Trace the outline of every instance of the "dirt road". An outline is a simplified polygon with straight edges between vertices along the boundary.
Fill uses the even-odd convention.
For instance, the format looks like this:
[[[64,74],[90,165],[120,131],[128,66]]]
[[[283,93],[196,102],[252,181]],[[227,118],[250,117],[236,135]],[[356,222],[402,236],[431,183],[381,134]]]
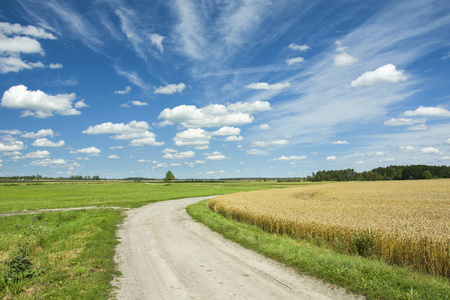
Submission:
[[[127,217],[119,232],[121,244],[116,249],[116,260],[123,275],[115,280],[114,285],[118,286],[117,299],[124,299],[322,299],[356,299],[352,296],[346,294],[344,290],[330,287],[315,279],[298,275],[291,270],[223,238],[219,235],[210,231],[207,227],[192,220],[185,211],[185,206],[211,197],[203,197],[160,202],[127,211]]]

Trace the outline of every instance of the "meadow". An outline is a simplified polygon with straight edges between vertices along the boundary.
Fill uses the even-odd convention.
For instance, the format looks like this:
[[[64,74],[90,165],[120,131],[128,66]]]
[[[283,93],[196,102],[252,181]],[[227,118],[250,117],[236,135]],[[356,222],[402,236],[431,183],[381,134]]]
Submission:
[[[430,180],[426,181],[352,182],[336,183],[274,191],[240,193],[232,195],[225,195],[214,198],[207,204],[213,211],[228,215],[240,221],[255,225],[269,232],[279,234],[287,234],[297,238],[320,238],[332,245],[335,249],[344,253],[376,258],[391,264],[410,267],[429,274],[450,277],[450,180]]]
[[[111,280],[118,274],[114,260],[114,249],[117,244],[116,229],[124,217],[123,210],[163,200],[213,195],[262,189],[268,189],[295,186],[287,183],[267,182],[185,183],[173,183],[169,185],[163,183],[147,182],[92,181],[88,182],[53,182],[31,181],[29,182],[16,182],[0,183],[0,299],[26,298],[39,299],[108,299],[111,294]],[[39,209],[75,208],[90,207],[82,210],[50,212],[38,212]]]

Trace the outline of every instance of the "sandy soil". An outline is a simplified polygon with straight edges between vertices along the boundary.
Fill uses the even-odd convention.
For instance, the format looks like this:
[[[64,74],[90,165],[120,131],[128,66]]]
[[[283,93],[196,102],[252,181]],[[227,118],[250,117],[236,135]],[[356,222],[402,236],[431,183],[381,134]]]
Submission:
[[[211,197],[202,197],[159,202],[127,211],[127,217],[119,230],[120,243],[116,250],[116,261],[122,274],[121,278],[116,278],[113,283],[117,288],[117,299],[318,299],[355,299],[355,296],[346,294],[345,290],[326,285],[314,278],[299,275],[288,268],[225,239],[218,234],[211,231],[205,226],[192,220],[186,213],[185,206]]]

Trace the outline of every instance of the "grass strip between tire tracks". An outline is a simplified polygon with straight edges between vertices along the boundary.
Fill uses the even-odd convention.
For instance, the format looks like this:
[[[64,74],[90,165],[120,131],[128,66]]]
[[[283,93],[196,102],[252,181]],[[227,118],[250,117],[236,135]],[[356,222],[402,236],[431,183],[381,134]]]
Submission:
[[[413,271],[407,268],[395,267],[376,260],[337,253],[318,240],[302,240],[294,239],[288,236],[282,236],[268,233],[255,226],[237,222],[229,217],[225,217],[213,212],[206,206],[207,200],[188,206],[187,211],[190,216],[197,221],[204,224],[214,231],[218,232],[226,238],[238,243],[247,248],[292,267],[300,273],[314,276],[344,288],[353,293],[364,295],[369,299],[450,299],[450,279],[428,275]]]

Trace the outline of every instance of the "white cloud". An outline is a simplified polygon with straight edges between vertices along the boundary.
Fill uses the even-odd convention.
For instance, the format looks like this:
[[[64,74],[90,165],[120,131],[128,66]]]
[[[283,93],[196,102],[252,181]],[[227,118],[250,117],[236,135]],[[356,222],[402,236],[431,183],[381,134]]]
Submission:
[[[195,152],[193,151],[186,151],[184,152],[166,153],[166,154],[162,156],[162,158],[171,159],[184,159],[191,158],[195,156]]]
[[[88,126],[90,127],[82,132],[85,134],[125,134],[142,133],[147,131],[150,127],[147,122],[143,121],[139,121],[133,120],[127,124],[122,123],[118,123],[106,122],[98,125],[92,126]]]
[[[41,151],[39,150],[37,151],[28,153],[25,155],[20,157],[16,157],[16,158],[21,159],[32,159],[47,158],[49,155],[50,157],[50,152],[49,152],[45,150]]]
[[[55,142],[51,141],[46,138],[40,138],[36,140],[30,145],[40,147],[61,147],[65,145],[65,141],[61,140],[57,142]]]
[[[240,128],[232,127],[224,126],[226,127],[223,127],[218,130],[211,133],[212,135],[223,136],[240,135],[241,130]]]
[[[0,130],[0,134],[1,133],[9,135],[17,135],[23,133],[19,130],[16,129],[12,130]]]
[[[306,51],[310,49],[310,46],[306,45],[302,45],[294,44],[293,43],[289,45],[289,48],[295,50],[302,51],[300,52]]]
[[[450,117],[450,111],[441,106],[433,107],[429,107],[421,106],[415,110],[414,111],[410,110],[404,112],[404,115],[409,117],[416,116],[438,117]]]
[[[200,146],[202,150],[209,146],[209,142],[211,138],[211,137],[210,133],[209,133],[204,130],[200,128],[191,128],[184,131],[180,132],[179,131],[173,139],[175,141],[175,145],[180,146],[193,146],[197,148],[197,150]]]
[[[254,121],[251,113],[266,111],[271,109],[269,101],[256,101],[247,103],[239,102],[225,105],[217,104],[212,104],[202,108],[198,108],[193,105],[181,105],[171,109],[167,108],[162,111],[157,119],[162,119],[166,120],[157,125],[161,126],[171,125],[179,123],[184,127],[192,128],[193,127],[218,127],[249,124]]]
[[[419,123],[424,123],[427,121],[424,119],[416,119],[404,118],[400,118],[398,119],[394,118],[384,122],[385,125],[396,126],[410,125],[409,126]]]
[[[110,149],[114,150],[118,149],[122,149],[125,147],[121,146],[111,146]]]
[[[439,150],[433,147],[428,147],[420,149],[420,152],[423,154],[439,154],[440,152]]]
[[[358,61],[358,60],[359,59],[355,58],[347,53],[345,51],[347,47],[343,46],[341,41],[340,42],[339,40],[334,43],[338,46],[337,47],[336,51],[341,53],[339,54],[334,56],[334,65],[337,66],[343,66],[350,65]]]
[[[307,156],[291,156],[285,157],[287,156],[281,156],[281,157],[271,160],[274,161],[288,161],[301,160],[306,159]]]
[[[20,54],[28,54],[37,53],[43,55],[45,53],[37,39],[57,39],[54,35],[45,31],[44,29],[35,27],[30,25],[28,26],[24,26],[17,24],[12,24],[4,22],[0,22],[0,73],[17,72],[26,69],[41,68],[45,66],[40,62],[25,62],[20,58]]]
[[[450,138],[446,140],[443,142],[443,143],[447,145],[450,145]]]
[[[243,141],[245,139],[241,136],[229,136],[225,138],[224,141],[229,142]]]
[[[113,92],[116,94],[120,94],[124,95],[122,94],[127,94],[131,91],[131,87],[129,86],[128,86],[123,90],[118,90]]]
[[[333,141],[332,144],[336,144],[340,145],[349,144],[349,142],[345,140],[340,140],[336,141]]]
[[[67,163],[64,159],[47,159],[49,158],[45,159],[34,161],[30,163],[31,166],[50,167],[56,167],[64,165]]]
[[[52,69],[59,69],[63,68],[63,65],[60,63],[50,63],[49,68]]]
[[[162,42],[164,38],[164,37],[159,34],[155,33],[154,34],[150,34],[149,37],[153,45],[155,45],[162,54],[164,51],[163,47]]]
[[[334,56],[334,65],[337,66],[343,66],[350,65],[358,61],[359,60],[355,58],[348,54],[344,52]]]
[[[0,151],[9,151],[7,152],[18,151],[22,150],[25,148],[24,143],[9,135],[1,137],[0,142]]]
[[[144,138],[134,139],[130,141],[130,146],[159,146],[164,145],[164,142],[156,142],[155,138],[153,137],[148,137]]]
[[[100,152],[101,154],[101,150],[95,147],[89,147],[85,148],[79,149],[74,152],[78,153],[81,153],[93,155],[99,155]]]
[[[423,123],[424,124],[421,124],[413,126],[407,128],[408,131],[419,131],[426,130],[428,129],[427,125]]]
[[[227,158],[225,155],[217,151],[214,152],[210,154],[208,153],[203,154],[207,156],[206,159],[207,160],[223,160]]]
[[[131,101],[132,104],[136,106],[147,106],[148,104],[147,102],[135,101]]]
[[[300,64],[301,63],[305,61],[306,60],[302,57],[294,57],[296,58],[291,58],[284,61],[289,65],[289,66],[294,65]]]
[[[334,160],[336,160],[336,156],[328,156],[326,159],[329,161]]]
[[[267,151],[255,149],[250,149],[246,151],[247,154],[254,155],[268,155],[269,153]]]
[[[117,159],[121,158],[117,155],[113,154],[111,155],[110,156],[109,154],[108,159]]]
[[[245,86],[246,88],[258,90],[277,90],[286,88],[290,86],[290,82],[282,83],[271,84],[264,82],[258,82],[256,83],[252,83],[248,85]]]
[[[401,150],[410,152],[415,151],[415,148],[412,146],[401,146],[400,149]]]
[[[172,94],[181,92],[185,89],[186,85],[184,83],[181,83],[177,84],[170,84],[164,87],[161,86],[155,89],[154,93],[157,94]]]
[[[73,107],[72,104],[76,97],[75,93],[68,94],[48,95],[40,90],[34,91],[29,91],[27,87],[23,85],[18,85],[10,88],[9,90],[5,91],[1,100],[1,105],[11,109],[25,109],[21,116],[34,116],[40,118],[46,118],[54,115],[53,113],[66,116],[69,115],[78,115],[82,113]]]
[[[408,77],[405,75],[403,70],[396,70],[396,66],[392,64],[388,64],[378,68],[374,71],[368,71],[363,74],[355,80],[351,82],[350,87],[365,87],[378,85],[386,83],[397,83],[401,81],[406,81]]]
[[[86,100],[84,99],[82,100],[81,100],[75,103],[74,107],[78,109],[81,108],[89,107],[84,101]]]
[[[270,128],[269,124],[261,124],[259,127],[259,129],[264,130],[269,130],[271,127]]]
[[[21,137],[26,138],[31,138],[35,139],[45,137],[54,137],[54,133],[52,129],[41,129],[36,133],[32,132],[28,132],[21,135]]]
[[[274,139],[276,140],[266,141],[258,141],[253,143],[252,146],[255,147],[265,147],[279,145],[284,145],[289,144],[289,141],[284,139]]]

